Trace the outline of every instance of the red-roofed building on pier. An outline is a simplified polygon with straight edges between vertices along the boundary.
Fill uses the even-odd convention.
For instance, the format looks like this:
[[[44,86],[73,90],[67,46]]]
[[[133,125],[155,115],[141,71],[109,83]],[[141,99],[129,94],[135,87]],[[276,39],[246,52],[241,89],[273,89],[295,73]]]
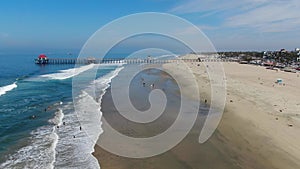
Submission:
[[[35,63],[38,64],[47,64],[49,60],[46,55],[42,54],[41,55],[40,54],[36,60],[35,58]]]

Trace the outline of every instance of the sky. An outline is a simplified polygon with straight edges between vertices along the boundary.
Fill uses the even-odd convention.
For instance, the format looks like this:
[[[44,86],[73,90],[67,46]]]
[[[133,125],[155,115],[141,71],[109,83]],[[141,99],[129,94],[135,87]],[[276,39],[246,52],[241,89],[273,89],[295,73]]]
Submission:
[[[79,51],[91,35],[104,25],[118,18],[135,13],[146,12],[159,12],[172,14],[185,19],[200,28],[211,41],[214,45],[217,51],[252,51],[279,50],[283,48],[290,50],[300,47],[300,5],[299,0],[176,0],[140,0],[120,1],[112,0],[108,1],[100,0],[43,0],[39,1],[33,0],[2,0],[0,3],[0,54],[29,52]]]

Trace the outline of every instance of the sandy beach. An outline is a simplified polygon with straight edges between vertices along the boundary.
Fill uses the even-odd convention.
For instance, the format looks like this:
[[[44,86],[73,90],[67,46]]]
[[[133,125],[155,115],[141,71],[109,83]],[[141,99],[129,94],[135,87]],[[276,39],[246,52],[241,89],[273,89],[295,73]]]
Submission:
[[[236,63],[223,63],[226,77],[227,93],[225,110],[221,121],[217,129],[211,138],[203,144],[198,144],[198,136],[206,116],[200,114],[193,128],[187,137],[179,144],[169,151],[161,155],[144,159],[130,159],[114,155],[96,146],[94,155],[98,160],[102,169],[164,168],[181,169],[185,168],[189,169],[208,168],[217,169],[232,168],[258,168],[274,168],[295,169],[300,168],[300,147],[299,143],[300,137],[300,87],[300,80],[299,73],[292,73],[270,70],[263,67],[251,65],[244,65]],[[187,63],[194,73],[197,81],[201,96],[201,102],[207,100],[210,104],[210,82],[206,71],[206,67],[205,63]],[[103,100],[102,113],[108,119],[112,119],[112,123],[117,118],[116,111],[111,105],[109,93],[108,91]],[[143,126],[136,126],[132,129],[123,128],[129,124],[117,121],[116,125],[123,129],[121,130],[131,136],[134,133],[149,133],[154,132]],[[180,64],[172,63],[162,65],[164,69],[180,76],[182,80],[187,82],[184,69]],[[171,108],[170,112],[160,118],[159,124],[166,122],[172,121],[173,116]],[[163,74],[159,73],[155,76],[162,81],[161,85],[165,84],[162,75]],[[284,84],[279,85],[274,82],[280,77]],[[193,99],[193,91],[189,93],[183,93]],[[170,96],[175,96],[176,91],[170,90]]]

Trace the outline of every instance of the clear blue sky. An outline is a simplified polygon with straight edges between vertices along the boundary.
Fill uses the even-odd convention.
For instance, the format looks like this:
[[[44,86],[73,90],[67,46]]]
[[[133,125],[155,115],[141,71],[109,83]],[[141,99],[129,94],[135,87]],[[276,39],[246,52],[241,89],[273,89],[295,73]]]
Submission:
[[[186,19],[196,25],[204,31],[214,44],[218,50],[277,50],[281,48],[285,48],[291,50],[300,46],[300,15],[299,11],[300,7],[298,0],[188,0],[181,0],[177,1],[169,0],[133,0],[127,1],[81,0],[13,0],[2,0],[0,3],[0,53],[11,52],[37,52],[60,50],[72,51],[73,50],[79,50],[85,42],[94,32],[107,23],[125,15],[141,12],[163,12],[173,14]]]

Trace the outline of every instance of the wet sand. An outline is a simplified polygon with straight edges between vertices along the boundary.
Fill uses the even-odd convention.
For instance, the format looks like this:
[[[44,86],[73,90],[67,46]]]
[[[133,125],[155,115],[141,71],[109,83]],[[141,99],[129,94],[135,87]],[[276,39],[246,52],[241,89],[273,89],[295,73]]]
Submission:
[[[132,169],[136,168],[155,169],[164,169],[168,168],[177,169],[190,169],[209,168],[216,169],[255,168],[259,169],[264,168],[288,168],[295,169],[299,168],[299,156],[297,156],[299,146],[297,142],[299,136],[298,124],[296,120],[277,113],[266,113],[266,104],[272,104],[273,100],[266,100],[266,98],[254,98],[263,96],[257,95],[253,98],[248,95],[254,92],[250,90],[266,90],[270,87],[261,88],[262,84],[255,85],[249,82],[254,76],[251,72],[258,72],[264,80],[264,85],[271,83],[263,76],[269,76],[260,73],[262,69],[254,67],[244,67],[245,65],[229,65],[224,65],[228,80],[228,93],[225,111],[222,119],[217,129],[211,138],[205,144],[199,144],[198,139],[201,128],[205,119],[205,109],[201,110],[193,128],[186,138],[179,144],[168,152],[154,157],[142,159],[134,159],[122,157],[112,154],[104,150],[100,146],[95,146],[95,156],[98,160],[102,169]],[[117,112],[112,104],[110,92],[106,93],[103,98],[102,107],[103,116],[118,130],[126,135],[140,137],[152,136],[162,131],[173,122],[177,114],[176,110],[179,100],[178,89],[174,86],[167,89],[166,93],[172,100],[166,112],[155,122],[148,125],[138,125],[123,119]],[[193,69],[198,80],[201,93],[201,100],[207,99],[209,104],[210,99],[209,84],[205,70],[205,66],[199,66],[191,63],[189,66]],[[155,83],[157,88],[164,89],[172,82],[166,75],[158,71],[143,72],[152,75],[150,79]],[[136,86],[131,89],[133,94],[131,98],[133,102],[136,102],[136,106],[143,105],[140,109],[147,109],[147,103],[144,105],[139,97],[145,97],[151,89]],[[183,72],[178,65],[172,64],[165,64],[164,68],[179,74]],[[248,87],[249,91],[241,93],[242,89],[246,90],[247,82],[254,87]],[[293,127],[286,126],[293,119]],[[142,86],[138,80],[131,83]],[[242,72],[237,70],[244,68],[246,71]],[[194,95],[191,93],[185,93],[188,95]]]
[[[268,70],[264,67],[252,65],[244,65],[236,63],[222,63],[226,77],[227,95],[225,110],[221,123],[218,127],[217,132],[223,135],[227,140],[228,148],[239,155],[239,162],[242,168],[255,168],[256,164],[263,164],[265,168],[290,168],[295,169],[300,167],[300,147],[299,143],[300,137],[300,94],[300,87],[299,89],[300,82],[299,73],[292,73],[272,70]],[[187,63],[193,71],[198,83],[201,95],[210,100],[210,85],[209,78],[206,72],[208,63],[194,64],[196,63]],[[164,68],[180,74],[184,76],[182,67],[174,64],[165,64]],[[278,78],[283,79],[284,84],[277,84],[275,83]],[[190,55],[185,57],[195,58],[196,56]],[[192,93],[187,93],[187,95],[192,95]]]

